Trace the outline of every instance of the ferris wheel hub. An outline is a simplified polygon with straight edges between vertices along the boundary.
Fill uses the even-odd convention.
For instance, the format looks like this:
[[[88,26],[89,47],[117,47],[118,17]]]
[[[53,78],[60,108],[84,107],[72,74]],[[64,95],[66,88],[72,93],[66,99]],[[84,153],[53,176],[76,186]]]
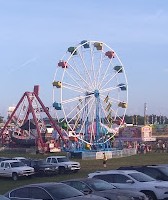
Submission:
[[[97,99],[99,96],[99,91],[97,90],[94,91],[94,95]]]

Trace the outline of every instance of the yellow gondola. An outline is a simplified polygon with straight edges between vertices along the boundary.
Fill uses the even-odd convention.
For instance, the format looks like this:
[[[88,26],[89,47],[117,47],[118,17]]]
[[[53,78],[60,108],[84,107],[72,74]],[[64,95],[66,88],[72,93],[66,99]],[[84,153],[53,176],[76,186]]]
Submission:
[[[62,87],[62,83],[59,81],[55,81],[51,84],[54,84],[52,85],[58,88],[61,88]]]
[[[99,42],[95,42],[94,45],[94,47],[98,50],[102,50],[103,46],[103,43]]]
[[[122,108],[127,108],[127,103],[125,102],[119,102],[118,106]]]

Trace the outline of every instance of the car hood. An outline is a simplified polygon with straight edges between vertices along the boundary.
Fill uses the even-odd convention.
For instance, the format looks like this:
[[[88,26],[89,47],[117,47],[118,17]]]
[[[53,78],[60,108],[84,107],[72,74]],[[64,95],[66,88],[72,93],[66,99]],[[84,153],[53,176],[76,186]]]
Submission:
[[[79,196],[70,198],[65,199],[67,200],[107,200],[107,199],[100,196],[90,194],[90,195]]]
[[[120,195],[120,199],[125,200],[130,200],[130,195],[128,194],[124,194],[123,192],[123,194],[119,192],[114,191],[114,192],[110,190],[108,191],[104,191],[106,190],[102,191],[97,191],[92,193],[95,195],[100,196],[110,200],[115,200],[119,198]]]
[[[150,185],[153,186],[159,186],[163,187],[168,188],[168,182],[167,181],[156,180],[149,182],[143,182],[144,185],[145,183]]]
[[[38,167],[47,168],[45,167],[53,168],[53,165],[49,164],[43,164],[36,166]],[[34,165],[34,167],[35,167],[35,166]]]
[[[133,191],[129,189],[116,189],[118,188],[110,190],[100,191],[100,192],[104,193],[119,194],[126,196],[132,197],[136,197],[145,196],[144,194],[138,191]]]
[[[81,165],[77,162],[73,161],[69,161],[65,162],[59,162],[59,164],[63,163],[67,165]]]
[[[20,167],[14,167],[13,169],[26,170],[34,170],[34,168],[27,166],[22,166]]]

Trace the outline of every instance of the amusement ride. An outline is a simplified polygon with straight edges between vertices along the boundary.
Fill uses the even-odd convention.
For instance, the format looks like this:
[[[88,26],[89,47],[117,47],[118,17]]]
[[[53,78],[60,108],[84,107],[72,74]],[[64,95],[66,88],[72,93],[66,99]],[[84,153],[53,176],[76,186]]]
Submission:
[[[54,116],[50,115],[50,109],[45,106],[39,96],[39,86],[34,86],[34,92],[25,92],[5,124],[0,133],[1,140],[2,144],[9,143],[10,140],[14,141],[14,138],[26,145],[35,145],[39,151],[43,152],[48,151],[48,146],[52,143],[56,147],[66,151],[83,151],[87,150],[92,151],[103,150],[112,148],[112,142],[119,129],[123,124],[128,102],[128,83],[124,67],[120,59],[115,51],[103,42],[97,41],[91,41],[83,40],[77,45],[69,47],[64,55],[58,62],[54,75],[54,79],[52,83],[53,87],[53,98],[52,103]],[[50,124],[50,128],[52,128],[52,133],[47,133],[47,125]],[[48,120],[47,124],[44,118],[44,114]],[[10,123],[14,125],[13,128],[9,127]]]
[[[123,125],[128,102],[128,86],[127,79],[124,67],[121,61],[114,50],[101,41],[91,41],[83,40],[77,45],[69,47],[64,55],[59,62],[55,72],[53,84],[53,106],[56,111],[56,116],[63,129],[67,131],[67,136],[71,139],[74,146],[80,149],[103,149],[111,147],[111,142],[121,126]]]

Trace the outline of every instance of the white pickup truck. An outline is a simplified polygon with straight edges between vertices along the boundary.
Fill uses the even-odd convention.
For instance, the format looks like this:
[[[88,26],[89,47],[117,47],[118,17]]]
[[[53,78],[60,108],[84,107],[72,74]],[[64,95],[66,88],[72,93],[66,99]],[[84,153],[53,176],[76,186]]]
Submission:
[[[14,181],[18,180],[18,177],[24,176],[27,177],[25,176],[30,176],[34,174],[34,168],[27,166],[23,163],[21,161],[15,160],[5,160],[0,162],[0,177],[11,177]]]
[[[61,174],[63,174],[67,172],[78,172],[80,169],[80,163],[78,162],[71,161],[65,156],[49,156],[51,157],[47,157],[46,160],[49,163],[58,167],[58,172]]]

